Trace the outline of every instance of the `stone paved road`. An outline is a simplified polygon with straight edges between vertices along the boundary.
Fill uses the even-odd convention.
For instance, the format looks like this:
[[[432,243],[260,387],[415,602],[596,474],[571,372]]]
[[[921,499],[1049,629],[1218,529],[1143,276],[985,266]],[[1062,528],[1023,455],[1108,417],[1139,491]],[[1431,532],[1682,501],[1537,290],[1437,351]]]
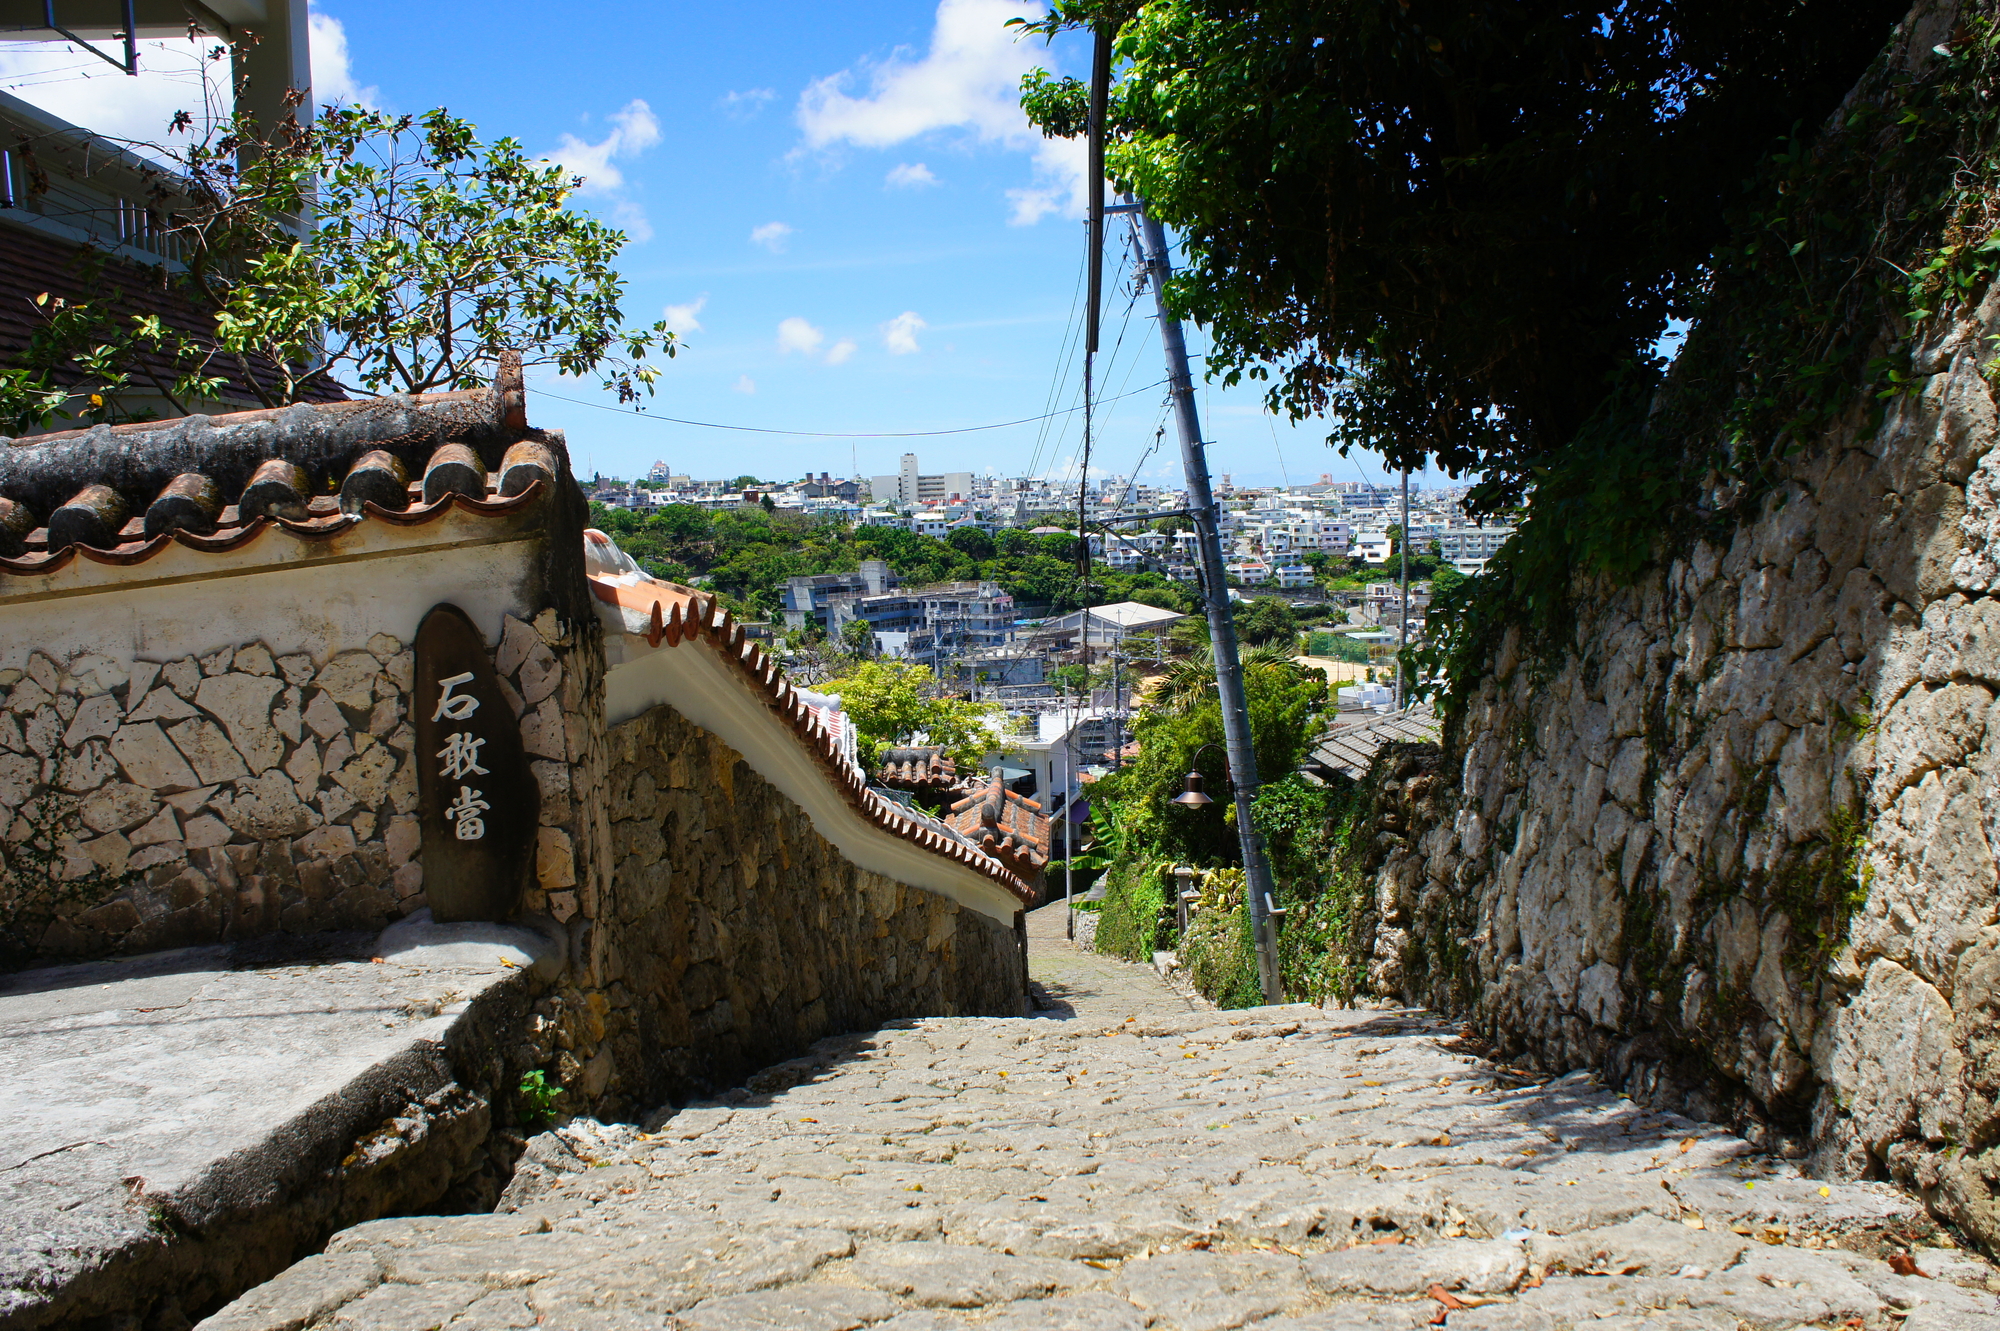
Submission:
[[[745,1089],[666,1117],[651,1133],[585,1122],[538,1138],[497,1215],[385,1220],[360,1226],[203,1324],[205,1331],[671,1327],[693,1331],[946,1331],[975,1326],[1017,1331],[1404,1328],[1697,1331],[1807,1326],[1952,1331],[2000,1328],[2000,1280],[1988,1265],[1946,1248],[1917,1248],[1917,1274],[1896,1274],[1884,1240],[1928,1228],[1908,1201],[1880,1185],[1820,1185],[1719,1130],[1634,1107],[1577,1076],[1537,1085],[1458,1050],[1451,1031],[1421,1012],[1206,1011],[1137,968],[1066,949],[1058,908],[1033,918],[1036,978],[1064,1006],[1033,1019],[924,1019],[822,1043],[811,1056],[766,1070]]]

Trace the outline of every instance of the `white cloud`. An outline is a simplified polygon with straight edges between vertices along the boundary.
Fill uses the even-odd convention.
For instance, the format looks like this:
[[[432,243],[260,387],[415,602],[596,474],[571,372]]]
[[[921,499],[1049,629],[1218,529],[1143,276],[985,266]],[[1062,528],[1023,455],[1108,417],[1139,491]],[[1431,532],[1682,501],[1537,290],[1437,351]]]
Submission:
[[[808,148],[825,149],[842,144],[874,149],[890,148],[938,131],[956,130],[970,135],[974,142],[1030,154],[1034,179],[1030,186],[1008,191],[1012,222],[1025,225],[1063,207],[1080,214],[1086,204],[1086,155],[1081,142],[1046,139],[1028,123],[1018,103],[1020,76],[1047,59],[1045,47],[1021,40],[1004,24],[1023,10],[1019,0],[940,0],[929,50],[922,57],[900,50],[886,59],[815,80],[802,92],[796,114]],[[849,87],[865,81],[866,92],[851,92]]]
[[[754,395],[756,391],[756,383],[748,374],[740,376],[733,386],[733,390],[739,393],[747,395]]]
[[[703,331],[703,326],[697,319],[709,296],[704,292],[693,301],[685,304],[670,304],[664,307],[662,314],[670,330],[678,334]]]
[[[794,316],[785,319],[778,325],[778,348],[781,353],[798,352],[810,356],[816,354],[824,341],[824,333],[803,318]]]
[[[828,365],[838,365],[843,363],[851,357],[857,349],[857,344],[851,339],[842,339],[828,350],[825,360]]]
[[[921,349],[915,335],[928,326],[926,321],[914,311],[906,311],[881,326],[886,348],[892,354],[900,355],[918,353]]]
[[[752,243],[759,245],[774,253],[781,253],[785,251],[789,237],[795,233],[795,229],[782,222],[774,221],[754,227],[749,236]]]
[[[548,159],[585,179],[580,192],[588,194],[613,194],[625,184],[623,173],[612,163],[612,158],[630,158],[659,142],[661,137],[658,121],[644,100],[634,99],[623,108],[607,117],[612,126],[603,139],[593,144],[568,133],[564,133]]]
[[[360,86],[353,77],[346,33],[342,22],[316,9],[309,16],[309,49],[312,72],[314,103],[320,107],[337,104],[379,106],[380,96],[377,86]]]
[[[176,113],[185,110],[205,124],[227,113],[232,73],[224,38],[204,36],[140,42],[138,76],[133,76],[66,41],[0,43],[0,88],[66,121],[136,145],[163,144],[176,146],[167,129]],[[319,107],[339,102],[373,105],[380,99],[377,88],[359,86],[354,79],[344,26],[337,19],[316,10],[309,15],[309,46],[314,77],[314,101]],[[109,40],[90,43],[96,48],[122,56],[120,44]]]
[[[893,188],[918,189],[938,185],[938,179],[923,162],[898,164],[887,173],[886,184]]]
[[[744,120],[752,119],[776,96],[775,90],[768,88],[755,88],[741,91],[731,90],[720,99],[719,105],[734,118]]]
[[[608,117],[610,128],[601,140],[593,143],[566,132],[547,159],[562,166],[567,171],[584,179],[579,194],[604,198],[612,221],[634,241],[646,242],[656,234],[642,206],[624,195],[625,176],[613,162],[614,158],[631,159],[662,139],[657,118],[644,100],[634,99]]]

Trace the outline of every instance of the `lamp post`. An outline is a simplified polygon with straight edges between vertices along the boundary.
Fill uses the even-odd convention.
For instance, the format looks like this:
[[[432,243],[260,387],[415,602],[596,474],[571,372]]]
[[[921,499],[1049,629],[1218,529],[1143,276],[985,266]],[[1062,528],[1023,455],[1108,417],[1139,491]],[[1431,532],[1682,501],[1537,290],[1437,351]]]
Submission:
[[[1197,767],[1202,752],[1221,746],[1207,743],[1196,750],[1189,771],[1184,778],[1184,792],[1172,800],[1174,804],[1190,809],[1210,806],[1215,802],[1203,789],[1205,779]],[[1265,913],[1274,936],[1282,927],[1287,909],[1277,904],[1273,895],[1267,892],[1264,896]],[[1182,897],[1181,916],[1182,929],[1186,927],[1188,893]],[[1177,868],[1174,872],[1177,880],[1182,871]],[[1191,879],[1193,871],[1187,870]]]

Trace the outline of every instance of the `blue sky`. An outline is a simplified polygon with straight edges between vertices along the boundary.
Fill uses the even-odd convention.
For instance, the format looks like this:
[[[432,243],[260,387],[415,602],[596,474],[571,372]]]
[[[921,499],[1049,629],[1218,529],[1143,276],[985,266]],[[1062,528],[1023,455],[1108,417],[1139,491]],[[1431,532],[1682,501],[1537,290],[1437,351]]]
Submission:
[[[1042,141],[1022,120],[1013,93],[1021,71],[1038,61],[1080,73],[1083,47],[1017,41],[1002,26],[1008,17],[1039,12],[1031,0],[824,0],[814,3],[423,4],[332,0],[314,9],[315,92],[412,112],[441,105],[589,177],[579,203],[627,228],[628,320],[672,319],[686,345],[664,373],[650,411],[700,421],[829,432],[945,430],[1028,417],[1075,404],[1079,357],[1069,351],[1083,250],[1080,150]],[[533,386],[531,419],[566,430],[578,468],[628,476],[659,459],[697,476],[885,473],[908,448],[926,469],[1059,474],[1076,463],[1077,420],[929,439],[803,439],[698,429],[560,400],[609,403],[593,385],[551,380]],[[61,49],[0,51],[0,88],[105,131],[137,137],[188,96],[187,53],[158,48],[145,57],[155,74],[133,81]],[[1131,310],[1114,245],[1108,261],[1103,395],[1132,394],[1108,407],[1091,470],[1130,473],[1164,424],[1169,432],[1142,470],[1152,480],[1179,476],[1149,299]],[[1271,421],[1252,390],[1203,392],[1212,468],[1248,483],[1379,477],[1371,458],[1340,459],[1314,430]]]

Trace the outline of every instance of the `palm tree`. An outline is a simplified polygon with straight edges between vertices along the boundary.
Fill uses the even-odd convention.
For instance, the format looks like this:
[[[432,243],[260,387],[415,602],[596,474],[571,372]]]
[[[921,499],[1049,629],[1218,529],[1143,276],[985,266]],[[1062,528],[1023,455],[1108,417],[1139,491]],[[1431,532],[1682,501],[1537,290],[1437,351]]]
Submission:
[[[1192,655],[1169,661],[1163,674],[1155,678],[1144,696],[1143,704],[1148,710],[1175,716],[1188,716],[1218,694],[1212,647],[1205,645]],[[1271,644],[1247,649],[1240,657],[1248,685],[1251,677],[1260,673],[1296,676],[1304,672],[1283,645]]]

